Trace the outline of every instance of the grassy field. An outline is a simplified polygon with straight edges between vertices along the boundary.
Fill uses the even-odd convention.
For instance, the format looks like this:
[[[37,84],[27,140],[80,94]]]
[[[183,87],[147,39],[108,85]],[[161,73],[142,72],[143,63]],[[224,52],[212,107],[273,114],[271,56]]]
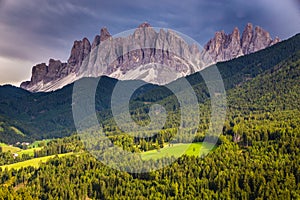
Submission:
[[[28,154],[30,156],[34,156],[34,151],[36,150],[37,151],[43,149],[41,147],[37,147],[35,148],[28,149],[26,150],[22,150],[16,153],[20,154],[18,155],[20,156],[24,154]]]
[[[1,146],[2,150],[2,152],[6,152],[10,151],[12,153],[16,153],[21,151],[21,149],[17,147],[10,146],[6,145],[2,145],[4,146]]]
[[[3,143],[0,142],[0,147],[7,146],[9,146],[7,144]]]
[[[173,156],[178,157],[182,155],[183,154],[191,156],[200,156],[204,154],[208,153],[211,146],[211,144],[203,143],[196,143],[188,144],[180,143],[178,144],[174,144],[168,145],[168,144],[163,148],[158,151],[159,150],[153,150],[145,152],[144,151],[141,155],[143,160],[156,159]],[[40,164],[45,162],[51,158],[55,157],[55,155],[51,155],[53,156],[49,156],[38,158],[36,158],[29,160],[21,162],[8,165],[0,166],[2,170],[6,168],[10,169],[14,168],[15,169],[19,169],[22,167],[32,166],[37,168]],[[3,147],[8,149],[15,150],[20,156],[23,154],[28,154],[32,156],[34,154],[34,150],[40,150],[41,148],[42,147],[33,148],[26,150],[22,150],[18,148],[3,145]],[[61,157],[71,155],[76,155],[73,153],[68,153],[66,154],[60,154],[57,156]]]
[[[29,160],[8,165],[0,166],[0,167],[3,171],[6,167],[9,170],[13,168],[14,169],[20,169],[21,167],[25,167],[32,166],[36,168],[38,168],[40,164],[40,163],[44,163],[50,159],[51,158],[55,157],[56,155],[52,155],[53,156],[49,156],[38,158],[36,158]],[[75,155],[72,151],[71,153],[61,154],[57,155],[59,157],[62,157],[71,155]]]
[[[49,143],[51,140],[52,139],[48,139],[44,140],[36,141],[29,145],[28,148],[35,148],[39,147],[39,144],[44,142],[45,144],[45,145]]]
[[[3,152],[7,152],[10,151],[12,153],[16,153],[20,156],[24,154],[28,154],[30,156],[34,156],[34,151],[37,150],[41,150],[42,148],[40,147],[32,148],[25,150],[23,150],[17,147],[6,145],[8,144],[0,143],[0,147],[1,147]]]
[[[211,146],[210,144],[204,143],[194,143],[190,144],[178,143],[180,144],[168,145],[167,145],[163,148],[158,151],[159,150],[153,150],[145,152],[142,153],[142,159],[145,160],[154,159],[158,159],[164,157],[168,157],[173,156],[178,157],[184,154],[191,156],[200,156],[200,155],[208,153]]]
[[[2,147],[2,151],[5,152],[11,151],[9,152],[14,153],[18,153],[19,155],[20,156],[24,154],[28,154],[30,156],[34,156],[34,152],[35,150],[37,151],[42,149],[42,147],[38,147],[41,142],[44,142],[46,144],[50,141],[52,140],[43,140],[41,141],[37,141],[33,143],[28,146],[29,149],[23,150],[17,147],[11,146],[8,145],[4,143],[0,143],[0,147]]]

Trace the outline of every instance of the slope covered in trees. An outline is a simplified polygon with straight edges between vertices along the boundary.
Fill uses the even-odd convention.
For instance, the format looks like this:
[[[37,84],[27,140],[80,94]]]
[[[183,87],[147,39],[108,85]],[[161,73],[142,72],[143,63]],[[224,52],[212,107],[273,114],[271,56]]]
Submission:
[[[114,170],[102,164],[89,154],[60,158],[54,158],[37,169],[29,167],[18,170],[0,170],[0,196],[4,199],[184,199],[300,199],[300,98],[299,94],[300,84],[300,53],[299,48],[300,34],[291,39],[260,52],[228,62],[217,64],[224,79],[227,91],[228,109],[227,116],[217,148],[205,157],[183,156],[171,165],[160,170],[141,174],[133,174]],[[9,93],[0,92],[2,96],[7,93],[6,98],[1,98],[1,115],[5,116],[5,123],[18,128],[31,137],[45,137],[62,136],[70,134],[72,130],[72,123],[65,120],[71,110],[71,85],[61,90],[51,93],[40,93],[32,94],[12,87],[0,88],[4,90],[18,91],[11,99]],[[144,140],[140,140],[122,133],[116,126],[109,110],[109,97],[116,80],[103,77],[102,87],[97,88],[99,93],[104,94],[97,101],[102,103],[96,105],[98,111],[102,111],[98,117],[104,120],[102,125],[110,138],[114,143],[129,151],[136,152],[142,152],[158,146],[162,142],[168,142],[178,125],[178,110],[175,97],[163,87],[147,85],[147,89],[137,92],[132,99],[131,111],[135,120],[139,123],[146,124],[148,120],[146,111],[150,104],[156,101],[170,109],[168,121],[163,130],[157,133],[155,137]],[[210,104],[204,82],[196,74],[188,77],[197,92],[201,110],[200,122],[195,140],[202,141],[205,131],[208,127],[209,121]],[[71,148],[75,147],[78,152],[82,147],[79,141],[71,138],[62,140],[56,140],[49,145],[49,149],[41,153]],[[14,99],[25,101],[24,104],[17,103]],[[25,132],[33,127],[33,132]],[[44,134],[39,135],[39,131],[44,130]],[[156,160],[159,165],[164,160]]]
[[[5,121],[9,121],[27,136],[21,140],[32,140],[47,138],[70,136],[75,130],[72,114],[72,90],[73,84],[55,92],[45,93],[30,93],[24,90],[10,86],[4,86],[0,87],[0,114]],[[225,88],[229,90],[246,81],[255,77],[259,74],[264,73],[292,55],[300,49],[300,33],[290,39],[282,42],[259,52],[227,62],[217,64],[225,84]],[[135,94],[131,106],[133,110],[137,110],[142,105],[141,102],[153,102],[163,100],[165,104],[172,110],[176,110],[176,104],[171,92],[162,87],[147,84]],[[101,77],[97,92],[96,107],[101,121],[111,118],[110,105],[110,97],[117,80],[106,77]],[[193,86],[200,102],[205,102],[209,96],[206,86],[201,76],[197,73],[187,77],[187,79]],[[15,140],[13,135],[4,136],[3,141],[13,143]]]
[[[246,147],[231,141],[231,135],[221,136],[222,144],[205,158],[183,156],[171,165],[160,170],[142,174],[131,174],[114,170],[100,163],[89,154],[53,159],[46,164],[42,164],[38,170],[32,167],[22,168],[20,170],[0,171],[0,196],[5,199],[131,199],[255,199],[299,199],[300,184],[299,163],[299,131],[291,127],[282,127],[278,132],[289,128],[288,132],[273,140],[259,140]],[[269,127],[269,121],[265,120],[265,125]],[[285,117],[292,113],[284,113]],[[246,134],[248,129],[244,128]]]

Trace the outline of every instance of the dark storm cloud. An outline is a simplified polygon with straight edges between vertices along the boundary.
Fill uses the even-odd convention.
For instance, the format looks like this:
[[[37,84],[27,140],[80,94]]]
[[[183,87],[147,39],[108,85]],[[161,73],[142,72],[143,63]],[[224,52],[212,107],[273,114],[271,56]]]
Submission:
[[[87,36],[91,41],[98,32],[102,26],[106,26],[112,34],[134,28],[144,21],[148,21],[152,26],[170,28],[177,30],[195,39],[201,44],[203,44],[213,37],[215,31],[222,30],[230,33],[236,25],[242,30],[247,22],[251,22],[255,25],[259,25],[271,32],[272,37],[277,35],[282,38],[287,38],[297,33],[300,29],[298,20],[300,16],[299,9],[299,0],[254,0],[250,1],[232,0],[157,0],[150,1],[146,0],[34,0],[28,0],[24,1],[10,0],[5,1],[0,0],[0,56],[9,59],[15,59],[31,61],[32,65],[38,62],[46,62],[51,57],[66,60],[70,51],[73,41]],[[31,65],[25,68],[30,71]],[[0,71],[2,70],[0,62]]]
[[[288,37],[291,33],[277,28],[275,13],[271,13],[279,2],[269,5],[269,10],[267,10],[267,5],[259,0],[254,0],[250,2],[235,0],[218,0],[214,1],[200,0],[190,0],[180,1],[168,0],[160,1],[132,0],[128,1],[120,0],[85,1],[79,0],[27,0],[22,2],[14,0],[9,0],[1,13],[0,23],[11,27],[12,31],[17,32],[30,40],[34,38],[36,43],[44,44],[49,46],[49,48],[59,48],[69,45],[72,40],[79,39],[86,35],[91,39],[97,33],[101,26],[107,26],[111,32],[116,33],[130,28],[134,28],[140,23],[144,21],[148,21],[154,26],[165,26],[175,29],[193,37],[200,42],[203,43],[209,39],[215,31],[222,29],[226,31],[231,31],[235,25],[242,29],[248,21],[269,29],[282,37]],[[286,0],[283,4],[288,4]],[[280,9],[284,10],[284,5]],[[272,0],[268,1],[272,4]]]

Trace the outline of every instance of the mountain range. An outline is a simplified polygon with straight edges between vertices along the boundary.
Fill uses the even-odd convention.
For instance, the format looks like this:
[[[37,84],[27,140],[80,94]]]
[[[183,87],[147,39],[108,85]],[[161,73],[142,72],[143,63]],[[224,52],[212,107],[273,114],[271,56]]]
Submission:
[[[129,34],[113,38],[104,27],[91,45],[87,38],[74,43],[69,60],[65,63],[50,58],[49,64],[41,64],[34,67],[32,80],[21,84],[23,88],[10,85],[0,86],[0,199],[251,199],[300,199],[300,164],[300,33],[286,40],[271,39],[269,33],[258,27],[253,30],[253,26],[249,23],[241,36],[237,28],[230,34],[220,31],[200,51],[195,43],[185,43],[178,33],[168,30],[156,30],[145,23]],[[163,126],[146,127],[157,122]],[[129,90],[133,86],[137,86],[132,94]],[[217,68],[220,74],[211,72]],[[119,102],[114,99],[117,92]],[[192,98],[188,89],[192,89]],[[226,104],[222,100],[226,95]],[[221,87],[213,87],[221,83]]]
[[[269,33],[262,28],[258,26],[254,28],[252,24],[248,23],[241,35],[236,26],[231,34],[226,34],[224,31],[216,32],[215,36],[202,48],[196,44],[187,42],[180,34],[170,30],[152,28],[149,23],[144,23],[140,24],[137,29],[119,37],[113,37],[106,28],[101,28],[100,35],[96,35],[92,43],[86,38],[74,42],[69,59],[66,63],[54,59],[50,59],[48,64],[44,63],[39,64],[33,67],[31,80],[22,83],[21,88],[34,92],[45,91],[45,92],[54,91],[84,77],[98,77],[103,75],[121,80],[142,80],[152,84],[165,85],[181,77],[184,77],[193,73],[204,69],[210,65],[222,61],[226,61],[261,50],[280,42],[279,38],[272,39]]]
[[[300,35],[299,34],[289,39],[257,52],[224,62],[220,62],[216,64],[223,79],[225,88],[228,95],[228,100],[229,116],[238,116],[241,111],[244,115],[248,115],[252,113],[265,113],[283,110],[287,110],[300,109],[298,92],[300,83],[299,65],[300,41]],[[1,142],[10,143],[25,141],[31,141],[46,138],[63,137],[73,134],[76,130],[74,124],[72,112],[72,98],[73,84],[69,84],[61,89],[51,92],[31,92],[24,89],[12,86],[0,86],[0,126]],[[135,93],[130,104],[132,113],[138,113],[142,110],[147,118],[147,108],[154,103],[159,103],[163,105],[172,112],[176,109],[176,98],[166,87],[152,84],[146,84]],[[104,122],[113,119],[110,107],[111,97],[114,87],[119,80],[105,76],[102,76],[96,92],[96,103],[95,108],[100,121]],[[209,100],[209,94],[205,82],[199,73],[195,73],[185,77],[189,82],[195,91],[200,105],[202,105]],[[76,81],[99,81],[95,78],[91,77],[89,78],[82,78]],[[138,80],[128,80],[122,82],[126,85]],[[168,84],[176,84],[179,79]],[[210,70],[209,66],[203,70]]]

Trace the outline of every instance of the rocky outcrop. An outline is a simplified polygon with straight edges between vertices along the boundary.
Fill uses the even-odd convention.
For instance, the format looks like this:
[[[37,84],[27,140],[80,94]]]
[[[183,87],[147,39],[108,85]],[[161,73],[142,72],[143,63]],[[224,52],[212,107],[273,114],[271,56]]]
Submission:
[[[91,48],[93,49],[99,45],[100,43],[100,36],[98,35],[96,35],[92,44],[92,47]]]
[[[214,38],[209,41],[204,47],[203,55],[204,54],[208,54],[211,58],[213,63],[214,62],[223,61],[232,59],[240,56],[244,54],[242,54],[241,46],[240,33],[237,27],[236,27],[231,34],[227,35],[224,31],[218,32],[216,33]]]
[[[240,38],[240,33],[238,28],[236,27],[231,34],[225,34],[224,31],[218,32],[216,33],[214,38],[209,41],[204,47],[204,51],[202,52],[203,56],[210,56],[213,62],[217,62],[230,60],[238,57],[244,55],[250,54],[263,49],[280,42],[280,39],[276,37],[273,41],[269,33],[258,26],[253,30],[253,24],[248,23],[243,32]]]
[[[49,90],[44,90],[44,86],[47,85],[47,89],[49,84],[53,81],[59,80],[64,78],[79,71],[80,67],[82,63],[89,55],[91,51],[91,44],[87,38],[83,38],[83,40],[75,41],[71,50],[70,56],[66,64],[58,60],[50,59],[47,66],[46,63],[38,64],[32,68],[32,75],[31,80],[21,83],[20,87],[34,92],[41,91],[47,91]]]
[[[42,63],[37,65],[32,68],[32,76],[30,81],[28,81],[21,83],[20,87],[26,89],[30,90],[31,87],[42,81],[47,73],[48,69],[48,65],[47,67],[46,63]]]
[[[100,35],[96,35],[91,45],[87,37],[79,41],[75,41],[71,50],[71,54],[66,64],[56,60],[50,59],[48,66],[44,63],[34,66],[32,70],[32,76],[31,80],[21,84],[22,88],[32,91],[49,91],[58,89],[82,77],[90,76],[95,77],[105,75],[119,79],[138,79],[157,84],[165,84],[183,76],[185,76],[200,70],[212,63],[229,60],[266,48],[279,42],[279,38],[272,39],[269,33],[259,27],[253,29],[253,25],[249,23],[245,28],[241,36],[238,27],[234,28],[233,33],[227,34],[224,31],[216,32],[215,37],[208,42],[201,51],[196,44],[189,44],[176,33],[170,30],[163,30],[155,31],[148,22],[143,23],[130,35],[114,39],[105,27],[100,30]]]
[[[111,35],[108,31],[106,27],[105,27],[101,29],[100,34],[100,42],[102,42],[106,40],[111,37]]]
[[[242,50],[243,54],[245,55],[249,53],[250,53],[250,45],[248,45],[252,42],[253,36],[253,25],[250,23],[248,23],[243,32],[241,40]]]
[[[88,39],[86,38],[82,39],[84,40],[79,41],[75,41],[72,48],[70,58],[69,56],[68,63],[69,68],[68,71],[69,73],[78,71],[81,65],[84,60],[89,54],[91,50],[91,45]]]
[[[177,78],[187,75],[193,72],[192,68],[186,61],[193,57],[200,57],[199,51],[191,51],[192,48],[180,37],[175,32],[162,30],[157,32],[147,23],[143,23],[130,35],[120,38],[115,38],[111,40],[100,41],[101,47],[96,48],[92,48],[88,61],[81,65],[79,76],[96,76],[105,75],[119,79],[141,79],[151,83],[164,84],[174,80]],[[186,59],[178,59],[178,57],[184,58]]]
[[[36,87],[38,84],[39,86],[38,88],[45,83],[51,82],[51,81],[65,77],[69,74],[68,71],[67,63],[62,63],[62,62],[58,60],[50,59],[48,65],[46,65],[46,63],[39,64],[33,67],[32,70],[32,76],[30,81],[23,82],[20,86],[34,92],[39,91],[43,91],[38,89]]]
[[[263,49],[267,47],[272,44],[273,41],[268,32],[264,30],[260,27],[256,27],[255,30],[253,39],[251,45],[250,51],[249,53],[255,52]]]

